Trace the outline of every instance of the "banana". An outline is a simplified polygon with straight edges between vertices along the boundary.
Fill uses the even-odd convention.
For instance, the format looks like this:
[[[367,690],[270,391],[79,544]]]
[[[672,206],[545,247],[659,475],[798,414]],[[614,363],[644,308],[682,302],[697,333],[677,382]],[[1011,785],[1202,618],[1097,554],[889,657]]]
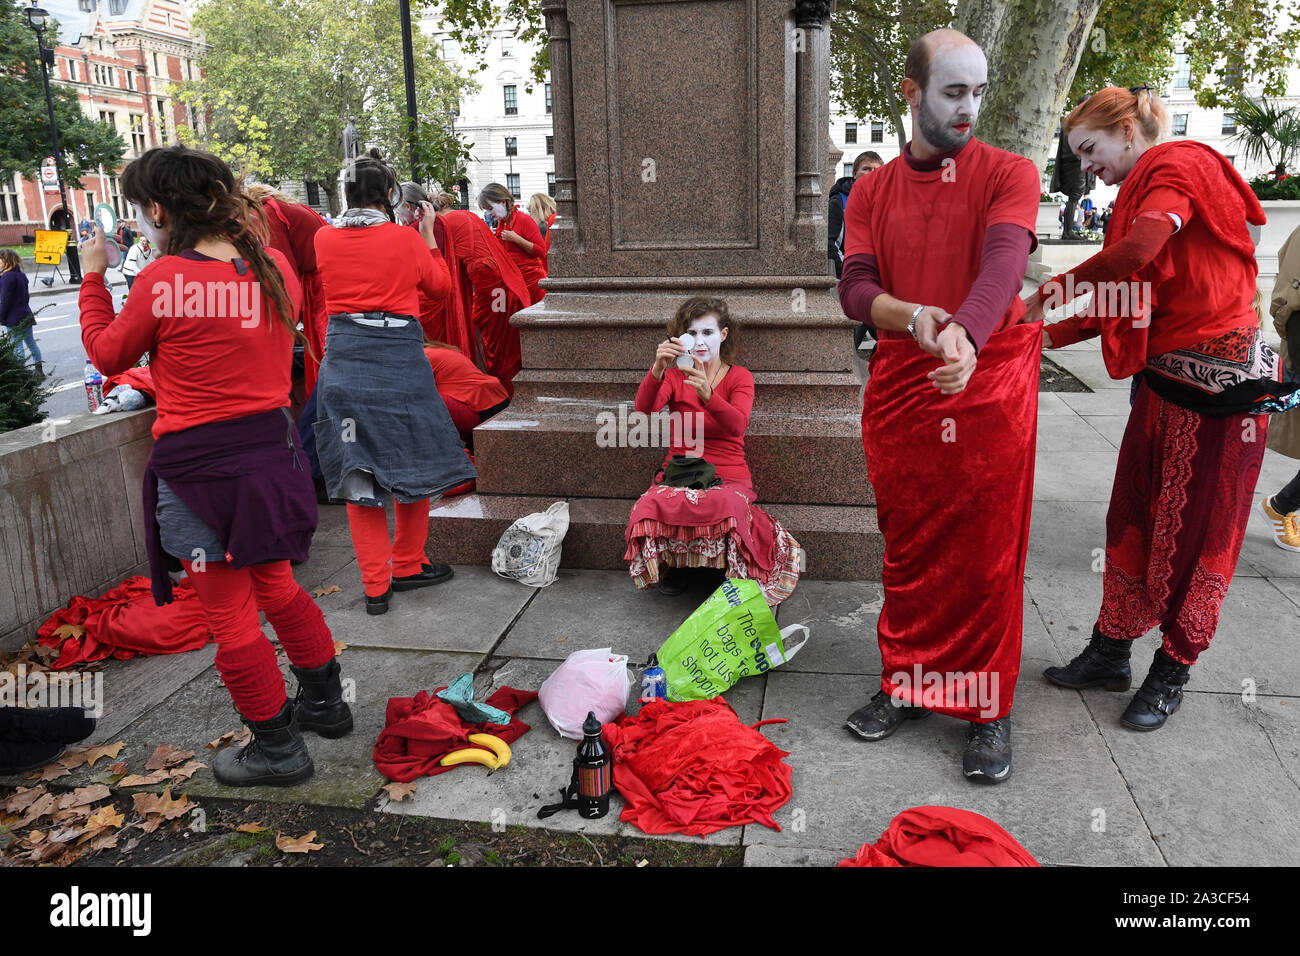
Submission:
[[[485,765],[491,770],[496,770],[499,765],[496,755],[491,751],[474,747],[454,751],[444,756],[440,761],[440,766],[453,766],[468,763],[475,763]]]
[[[512,758],[512,751],[509,745],[503,740],[495,735],[484,733],[470,734],[468,738],[471,743],[490,749],[494,753],[498,761],[497,768],[502,768],[509,764]]]

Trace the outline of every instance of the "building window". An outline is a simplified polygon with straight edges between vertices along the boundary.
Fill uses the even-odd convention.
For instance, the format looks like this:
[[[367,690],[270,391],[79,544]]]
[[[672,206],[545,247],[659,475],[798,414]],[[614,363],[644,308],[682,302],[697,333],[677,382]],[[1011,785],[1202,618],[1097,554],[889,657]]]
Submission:
[[[155,76],[162,76],[162,72],[160,68],[159,54],[156,52],[152,52],[153,66],[153,71]]]
[[[552,88],[550,83],[544,83],[544,89],[545,111],[547,115],[552,113]]]
[[[1236,155],[1227,155],[1226,158],[1230,165],[1235,166],[1236,162]]]
[[[1183,136],[1187,135],[1187,130],[1188,114],[1175,114],[1172,119],[1172,131],[1174,135]]]
[[[18,192],[15,183],[16,176],[11,176],[0,182],[0,222],[19,222]]]
[[[116,123],[115,112],[100,110],[99,115],[99,120],[115,132],[117,128]]]
[[[321,204],[321,197],[318,183],[309,180],[305,185],[308,205],[315,206]]]
[[[853,173],[852,163],[844,163],[842,167],[842,177],[851,177]]]
[[[75,60],[69,59],[68,58],[67,63],[69,78],[72,82],[78,82],[77,69],[77,64]]]
[[[884,123],[881,121],[872,121],[871,126],[870,142],[875,143],[879,143],[883,142],[884,132]]]
[[[1190,57],[1185,53],[1177,53],[1175,57],[1174,89],[1186,89],[1190,88],[1190,80],[1191,76],[1190,65]]]
[[[125,219],[128,215],[126,204],[121,194],[120,179],[116,176],[109,178],[110,196],[110,203],[115,213],[119,219]]]
[[[124,71],[125,77],[126,87],[128,90],[135,91],[133,70],[128,69]]]
[[[545,151],[546,155],[554,155],[554,139],[553,135],[547,135],[545,138]]]
[[[514,157],[518,155],[517,146],[517,137],[505,137],[505,153],[507,157]]]
[[[857,143],[857,122],[845,123],[845,143]]]
[[[521,198],[520,174],[507,174],[507,188],[513,197],[517,200]]]
[[[456,41],[450,37],[445,37],[441,43],[441,54],[443,59],[449,61],[454,59],[456,55]]]
[[[501,37],[501,46],[502,56],[506,58],[512,58],[514,55],[514,45],[515,41],[514,37]]]
[[[548,189],[548,195],[554,199],[556,192],[556,177],[554,172],[549,172],[547,175]]]
[[[166,104],[163,98],[156,98],[157,121],[160,141],[165,144],[168,140],[168,128],[166,118]]]
[[[146,149],[146,142],[143,115],[137,114],[130,114],[129,119],[130,132],[132,149],[137,156],[141,155]]]
[[[1225,135],[1237,134],[1237,121],[1234,114],[1225,112],[1222,121],[1221,133]]]
[[[506,85],[503,87],[504,103],[504,111],[506,115],[517,115],[518,111],[517,100],[517,87],[514,85]]]
[[[185,66],[187,79],[193,81],[192,60],[188,58],[185,61]]]

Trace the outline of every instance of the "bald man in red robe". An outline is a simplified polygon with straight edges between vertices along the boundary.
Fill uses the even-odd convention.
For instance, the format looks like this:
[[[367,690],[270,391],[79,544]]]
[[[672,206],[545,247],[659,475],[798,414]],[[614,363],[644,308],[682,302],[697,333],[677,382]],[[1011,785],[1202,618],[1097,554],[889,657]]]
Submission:
[[[1025,311],[1019,294],[1034,236],[1040,180],[1030,160],[981,143],[971,133],[987,83],[987,63],[978,45],[954,30],[938,30],[919,39],[908,54],[902,90],[911,110],[912,137],[901,156],[856,183],[845,211],[845,267],[838,291],[844,312],[878,337],[864,400],[863,439],[885,550],[882,576],[885,598],[877,626],[883,669],[879,693],[847,719],[847,728],[868,741],[884,740],[906,721],[939,713],[969,721],[962,772],[974,782],[1000,782],[1011,775],[1010,711],[1020,664],[1023,578],[1032,497],[1040,338],[1038,326],[1017,324]]]

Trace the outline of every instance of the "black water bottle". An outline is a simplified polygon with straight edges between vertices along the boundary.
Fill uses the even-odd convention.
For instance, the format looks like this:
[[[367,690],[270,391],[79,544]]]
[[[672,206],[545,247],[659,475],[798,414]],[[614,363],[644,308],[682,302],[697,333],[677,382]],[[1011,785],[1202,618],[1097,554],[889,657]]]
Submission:
[[[576,759],[578,811],[583,818],[593,819],[605,816],[609,808],[609,796],[612,785],[612,756],[603,739],[601,721],[590,711],[583,725],[584,737],[578,747]]]

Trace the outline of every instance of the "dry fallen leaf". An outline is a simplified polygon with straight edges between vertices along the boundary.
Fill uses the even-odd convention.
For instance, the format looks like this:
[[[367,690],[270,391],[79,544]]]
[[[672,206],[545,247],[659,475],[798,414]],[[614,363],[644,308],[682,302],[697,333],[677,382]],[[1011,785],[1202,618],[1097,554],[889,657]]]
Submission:
[[[340,640],[334,639],[335,656],[337,656],[347,649],[348,645],[344,642]]]
[[[116,759],[125,745],[125,741],[118,741],[114,743],[90,748],[85,751],[86,762],[93,767],[97,760],[105,756]]]
[[[206,749],[220,749],[226,746],[233,746],[242,747],[251,740],[251,731],[245,726],[241,726],[240,731],[229,731],[205,745]]]
[[[391,782],[382,788],[389,796],[390,800],[397,802],[401,802],[410,797],[416,792],[416,782]]]
[[[59,765],[67,770],[71,770],[81,766],[87,762],[87,752],[83,749],[69,749],[56,760]]]
[[[243,823],[235,828],[236,832],[255,833],[265,832],[267,828],[257,823]]]
[[[178,798],[172,798],[169,786],[162,794],[133,794],[134,810],[143,816],[161,815],[162,819],[175,819],[190,811],[195,805],[188,800],[187,794],[183,794]]]
[[[339,592],[342,590],[340,586],[334,585],[332,586],[317,588],[313,590],[313,595],[318,598],[330,594]]]
[[[106,829],[99,832],[98,836],[93,836],[90,840],[88,849],[92,851],[98,851],[104,849],[116,847],[119,834],[116,830]]]
[[[70,774],[70,770],[57,763],[53,763],[43,769],[35,774],[29,775],[29,778],[47,782]]]
[[[124,821],[124,815],[116,810],[112,804],[102,807],[89,817],[86,828],[111,827],[116,829],[121,827]]]
[[[184,750],[167,744],[161,744],[156,749],[146,764],[145,769],[149,771],[156,771],[175,766],[185,762],[194,756],[193,752]]]
[[[65,848],[63,844],[52,842],[46,842],[32,851],[27,858],[30,862],[37,863],[43,863],[59,855],[64,852]]]
[[[170,769],[167,773],[174,782],[182,782],[186,781],[195,773],[200,769],[205,769],[207,765],[196,760],[191,760],[181,766]]]
[[[111,797],[110,788],[102,784],[97,784],[91,786],[75,789],[72,793],[64,795],[60,800],[58,805],[60,809],[66,809],[80,807]]]
[[[59,639],[80,638],[86,634],[86,629],[83,625],[65,624],[56,629],[51,636]]]
[[[20,788],[7,799],[4,804],[4,809],[11,812],[16,812],[24,810],[42,796],[46,795],[46,789],[40,786],[29,788]]]
[[[317,837],[317,831],[313,830],[304,836],[297,838],[286,837],[278,833],[276,837],[276,847],[284,853],[303,853],[324,848],[324,844],[311,842]]]
[[[42,817],[53,813],[57,808],[57,799],[55,795],[46,793],[39,799],[33,802],[27,809],[23,816],[20,826],[25,827]]]
[[[133,774],[122,778],[119,782],[119,786],[128,787],[146,786],[169,781],[170,777],[166,771],[160,770],[147,775]]]

